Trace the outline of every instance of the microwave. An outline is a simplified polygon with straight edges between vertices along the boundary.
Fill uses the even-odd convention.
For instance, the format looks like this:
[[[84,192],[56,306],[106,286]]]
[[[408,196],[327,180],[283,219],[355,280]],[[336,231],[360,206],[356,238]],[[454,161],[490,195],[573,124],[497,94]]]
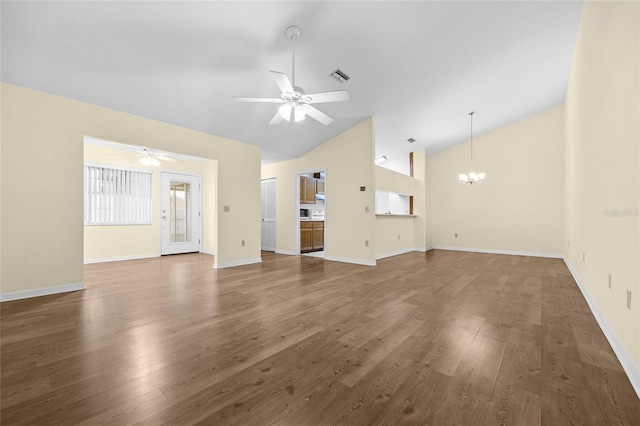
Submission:
[[[304,220],[306,219],[307,221],[310,217],[310,210],[305,208],[300,208],[300,214],[299,212],[300,219]]]

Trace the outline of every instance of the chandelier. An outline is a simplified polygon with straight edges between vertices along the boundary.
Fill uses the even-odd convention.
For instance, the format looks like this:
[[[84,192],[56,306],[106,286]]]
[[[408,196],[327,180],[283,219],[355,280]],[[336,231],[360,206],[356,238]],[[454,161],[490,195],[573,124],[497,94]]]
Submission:
[[[471,126],[470,154],[470,159],[471,171],[468,173],[458,174],[460,183],[466,183],[471,184],[478,183],[484,181],[486,173],[473,171],[473,118],[474,110],[468,114],[470,116]]]

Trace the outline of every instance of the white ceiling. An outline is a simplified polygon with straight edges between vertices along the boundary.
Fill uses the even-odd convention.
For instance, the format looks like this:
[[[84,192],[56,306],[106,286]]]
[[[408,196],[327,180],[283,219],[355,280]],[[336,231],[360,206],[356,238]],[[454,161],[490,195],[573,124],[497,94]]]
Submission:
[[[406,173],[409,152],[425,147],[430,154],[469,139],[469,111],[474,110],[474,137],[564,102],[582,2],[521,1],[423,2],[375,1],[257,2],[215,1],[16,2],[1,1],[1,80],[262,146],[263,164],[298,157],[370,116],[376,117],[376,154],[390,157],[384,166]],[[352,101],[317,105],[336,120],[327,127],[312,120],[268,126],[278,105],[232,102],[231,96],[279,97],[279,90],[268,74],[269,69],[291,73],[291,46],[283,31],[293,23],[303,30],[296,46],[296,83],[309,93],[347,88]],[[352,78],[343,86],[328,75],[338,67]],[[411,136],[417,140],[412,145],[405,141]]]

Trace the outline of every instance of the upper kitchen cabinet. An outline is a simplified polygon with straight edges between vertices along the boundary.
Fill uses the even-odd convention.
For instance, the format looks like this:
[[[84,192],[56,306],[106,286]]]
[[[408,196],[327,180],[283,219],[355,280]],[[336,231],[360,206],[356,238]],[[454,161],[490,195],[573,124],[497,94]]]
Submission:
[[[318,172],[317,172],[313,174],[313,176],[316,180],[316,193],[319,194],[325,194],[325,188],[324,173]]]
[[[300,176],[300,204],[316,204],[316,180],[313,178],[309,178],[304,176]]]

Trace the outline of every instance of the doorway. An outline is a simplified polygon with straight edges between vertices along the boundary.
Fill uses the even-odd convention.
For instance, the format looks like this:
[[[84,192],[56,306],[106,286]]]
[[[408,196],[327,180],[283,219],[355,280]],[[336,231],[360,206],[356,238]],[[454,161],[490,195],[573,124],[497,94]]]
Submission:
[[[161,254],[164,255],[197,252],[201,251],[201,197],[200,176],[173,173],[161,172]]]
[[[261,249],[265,251],[271,251],[275,252],[276,248],[276,179],[261,180]]]
[[[298,217],[296,233],[298,236],[298,251],[301,255],[324,258],[325,257],[326,205],[326,174],[324,170],[297,174],[298,198]]]

